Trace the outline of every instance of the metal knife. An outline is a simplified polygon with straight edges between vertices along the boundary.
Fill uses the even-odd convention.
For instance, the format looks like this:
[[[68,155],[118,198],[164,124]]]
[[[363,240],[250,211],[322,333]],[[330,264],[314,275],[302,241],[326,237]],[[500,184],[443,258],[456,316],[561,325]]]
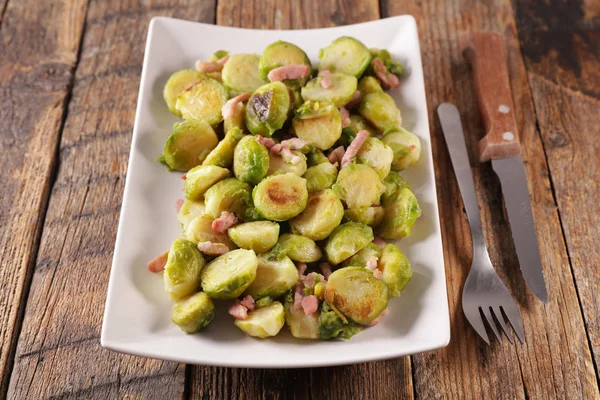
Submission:
[[[536,232],[532,214],[526,176],[522,159],[515,111],[509,79],[504,39],[501,34],[490,32],[466,32],[459,37],[459,44],[465,58],[471,64],[475,87],[475,92],[487,134],[479,143],[479,156],[481,162],[491,161],[493,169],[500,180],[513,238],[521,270],[528,287],[540,300],[547,304],[548,298],[540,256]]]

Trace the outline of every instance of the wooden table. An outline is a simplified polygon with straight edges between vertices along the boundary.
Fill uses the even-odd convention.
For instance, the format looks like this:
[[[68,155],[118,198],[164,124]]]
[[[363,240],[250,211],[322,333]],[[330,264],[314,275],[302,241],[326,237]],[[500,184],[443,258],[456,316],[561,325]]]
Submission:
[[[0,264],[0,394],[12,399],[70,398],[101,399],[131,398],[142,399],[200,398],[204,399],[307,398],[355,399],[444,398],[600,398],[597,381],[600,361],[600,8],[598,1],[560,2],[517,0],[425,0],[415,1],[339,0],[299,1],[269,0],[166,0],[146,1],[60,0],[0,0]],[[162,15],[229,26],[285,29],[326,27],[367,21],[400,14],[413,14],[419,26],[427,92],[448,283],[452,340],[444,350],[386,361],[331,368],[284,370],[254,370],[192,366],[123,355],[100,348],[99,336],[123,190],[147,27],[151,17]],[[461,109],[472,155],[483,129],[473,96],[469,69],[458,52],[457,33],[472,28],[502,32],[508,45],[510,71],[543,265],[551,301],[546,307],[527,290],[518,268],[498,181],[488,164],[476,165],[473,169],[492,261],[521,306],[526,333],[526,344],[510,345],[506,340],[486,345],[468,325],[460,306],[461,290],[469,266],[470,238],[468,225],[434,108],[442,101],[455,102]]]

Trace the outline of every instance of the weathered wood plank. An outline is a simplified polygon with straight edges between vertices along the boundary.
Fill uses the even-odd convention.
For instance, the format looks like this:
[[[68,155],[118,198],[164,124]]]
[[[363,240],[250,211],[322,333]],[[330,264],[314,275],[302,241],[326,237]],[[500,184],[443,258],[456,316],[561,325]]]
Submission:
[[[60,145],[59,164],[55,185],[52,190],[37,259],[8,393],[8,398],[67,398],[106,399],[131,397],[165,399],[180,398],[184,396],[185,365],[121,355],[101,348],[99,342],[100,330],[130,144],[130,134],[133,124],[146,32],[150,18],[157,15],[166,15],[208,22],[214,22],[215,2],[209,1],[164,0],[151,2],[117,2],[91,1],[86,20],[86,30]],[[24,121],[15,120],[15,126]]]
[[[411,370],[409,357],[386,361],[331,368],[284,370],[263,370],[202,367],[192,366],[190,389],[190,397],[196,399],[222,399],[237,398],[260,399],[302,399],[311,398],[352,399],[373,399],[398,398],[412,398],[413,394]],[[379,18],[379,7],[377,1],[355,2],[351,1],[295,2],[278,1],[274,4],[267,1],[245,1],[242,6],[236,1],[218,1],[217,14],[217,23],[221,25],[268,29],[295,29],[324,27],[362,22]]]
[[[571,265],[575,278],[597,371],[600,364],[600,297],[598,289],[600,285],[600,237],[597,230],[600,225],[600,204],[597,199],[600,194],[600,133],[598,129],[600,121],[600,9],[598,2],[574,3],[555,2],[551,8],[542,1],[515,1],[515,7],[523,53],[529,74],[529,80],[550,170],[555,197],[558,204],[561,223],[565,237]]]
[[[38,247],[54,169],[56,164],[56,149],[59,140],[66,100],[69,93],[84,23],[87,0],[66,3],[27,1],[0,2],[0,107],[0,171],[0,235],[0,351],[0,398],[6,393],[17,338],[34,262]]]
[[[482,2],[429,0],[416,3],[387,1],[382,8],[383,15],[414,14],[419,25],[432,134],[445,255],[453,339],[445,350],[413,357],[416,396],[424,398],[504,398],[547,397],[564,398],[576,394],[584,398],[597,398],[599,394],[584,326],[555,203],[548,175],[548,169],[540,136],[535,127],[536,119],[524,64],[520,51],[512,6],[507,0]],[[460,194],[455,183],[444,140],[434,113],[435,107],[443,101],[455,102],[461,111],[470,153],[475,155],[477,142],[484,133],[473,93],[469,67],[458,50],[457,34],[466,30],[491,30],[503,33],[507,40],[509,59],[509,70],[522,142],[525,148],[526,167],[543,264],[551,303],[546,307],[527,290],[522,279],[503,206],[500,185],[489,164],[475,164],[476,157],[472,157],[473,172],[479,199],[486,238],[493,264],[519,302],[526,331],[525,345],[493,342],[489,347],[476,336],[463,315],[460,303],[463,283],[469,270],[471,246],[466,218],[461,211]]]

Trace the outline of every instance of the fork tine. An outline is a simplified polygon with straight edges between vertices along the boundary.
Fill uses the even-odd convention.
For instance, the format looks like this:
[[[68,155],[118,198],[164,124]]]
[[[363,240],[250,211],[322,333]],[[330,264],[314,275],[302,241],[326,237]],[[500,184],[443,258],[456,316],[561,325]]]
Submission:
[[[483,340],[489,345],[490,343],[487,333],[478,308],[476,306],[474,309],[469,307],[465,307],[464,300],[463,303],[463,311],[467,319],[476,332],[480,335]]]
[[[493,314],[495,315],[497,320],[508,339],[511,344],[514,344],[514,342],[510,331],[507,325],[506,325],[504,317],[501,310],[499,306],[495,306],[493,307],[492,308]]]
[[[520,341],[523,344],[525,340],[524,329],[523,324],[520,313],[514,302],[509,302],[501,306],[506,315],[508,320],[512,326]]]
[[[491,314],[490,307],[484,306],[481,309],[486,319],[488,324],[491,328],[498,340],[499,341],[501,342],[501,336],[498,330],[494,320]]]

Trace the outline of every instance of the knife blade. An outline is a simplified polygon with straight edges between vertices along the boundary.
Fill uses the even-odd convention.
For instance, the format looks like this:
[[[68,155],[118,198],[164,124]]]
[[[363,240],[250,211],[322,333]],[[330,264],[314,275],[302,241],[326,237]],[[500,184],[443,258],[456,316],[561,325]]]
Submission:
[[[486,131],[485,135],[479,143],[480,162],[491,161],[492,167],[500,181],[513,239],[522,273],[528,287],[543,303],[549,303],[529,195],[525,170],[522,159],[515,111],[509,79],[504,39],[499,33],[487,32],[467,32],[459,36],[459,44],[465,58],[471,64],[475,87],[475,93]]]

